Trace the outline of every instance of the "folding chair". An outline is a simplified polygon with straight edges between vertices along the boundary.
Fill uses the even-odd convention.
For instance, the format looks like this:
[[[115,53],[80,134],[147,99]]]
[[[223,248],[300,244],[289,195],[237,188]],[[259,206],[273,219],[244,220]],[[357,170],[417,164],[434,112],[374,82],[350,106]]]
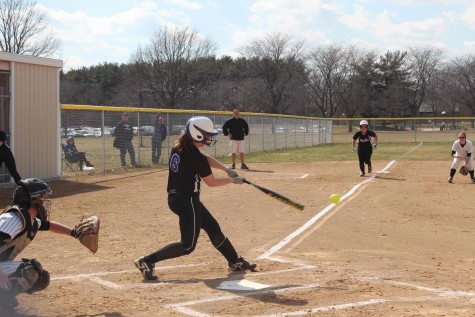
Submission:
[[[79,160],[71,155],[70,153],[66,153],[64,150],[64,146],[62,145],[61,144],[62,154],[63,152],[62,162],[64,163],[63,167],[64,166],[68,169],[73,172],[78,171],[82,171],[84,162],[81,160]]]

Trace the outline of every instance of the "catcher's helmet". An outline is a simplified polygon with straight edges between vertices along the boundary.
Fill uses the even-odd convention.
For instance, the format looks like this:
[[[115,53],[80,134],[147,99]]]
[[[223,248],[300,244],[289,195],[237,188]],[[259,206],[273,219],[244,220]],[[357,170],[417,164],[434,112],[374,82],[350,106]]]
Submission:
[[[187,121],[185,132],[192,140],[205,144],[209,146],[213,146],[216,142],[215,136],[218,135],[218,131],[214,129],[213,123],[209,118],[200,116],[201,117],[193,117]]]
[[[39,179],[33,178],[31,179],[21,180],[18,185],[14,192],[13,197],[13,203],[22,207],[27,208],[34,207],[38,212],[38,217],[43,221],[48,220],[51,204],[51,200],[46,198],[52,194],[52,191],[48,185],[43,181]]]
[[[367,120],[361,120],[359,126],[360,124],[360,128],[363,124],[364,125],[368,126],[369,125]]]

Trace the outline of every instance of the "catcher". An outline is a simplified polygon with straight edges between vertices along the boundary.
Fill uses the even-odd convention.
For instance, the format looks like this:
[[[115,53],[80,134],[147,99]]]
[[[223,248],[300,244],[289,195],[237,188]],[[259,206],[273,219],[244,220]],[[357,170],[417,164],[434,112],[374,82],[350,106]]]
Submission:
[[[60,223],[48,220],[51,206],[51,200],[47,198],[53,193],[50,188],[42,179],[32,179],[20,180],[18,185],[13,194],[13,205],[9,207],[0,214],[0,313],[14,309],[18,304],[15,296],[19,293],[32,293],[43,290],[49,285],[50,279],[49,274],[37,259],[28,259],[14,260],[36,236],[37,231],[49,231],[66,235],[76,238],[94,253],[98,250],[99,218],[92,216],[82,221],[72,229]]]

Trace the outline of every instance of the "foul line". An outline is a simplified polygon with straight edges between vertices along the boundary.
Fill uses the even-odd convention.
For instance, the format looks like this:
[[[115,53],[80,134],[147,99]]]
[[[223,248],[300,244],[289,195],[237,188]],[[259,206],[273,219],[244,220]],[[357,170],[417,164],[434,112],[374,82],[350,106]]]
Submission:
[[[286,245],[295,238],[300,235],[306,230],[311,227],[314,223],[324,216],[336,206],[333,202],[313,217],[302,226],[295,231],[290,234],[277,244],[266,252],[261,255],[256,258],[258,259],[267,259]],[[377,178],[373,176],[369,178],[356,185],[347,193],[341,197],[341,201],[343,201],[352,195],[362,186]],[[417,145],[401,156],[401,158],[406,156],[413,151],[420,147],[423,143],[422,142]],[[393,160],[381,171],[383,172],[390,168],[397,160]]]

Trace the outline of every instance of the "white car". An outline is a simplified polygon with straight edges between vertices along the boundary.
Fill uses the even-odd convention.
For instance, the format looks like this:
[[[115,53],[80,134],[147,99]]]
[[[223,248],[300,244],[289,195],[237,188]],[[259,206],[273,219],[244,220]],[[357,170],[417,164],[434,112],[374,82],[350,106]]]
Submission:
[[[290,131],[293,133],[306,133],[307,131],[306,127],[302,126],[303,127],[299,127],[295,130]]]

